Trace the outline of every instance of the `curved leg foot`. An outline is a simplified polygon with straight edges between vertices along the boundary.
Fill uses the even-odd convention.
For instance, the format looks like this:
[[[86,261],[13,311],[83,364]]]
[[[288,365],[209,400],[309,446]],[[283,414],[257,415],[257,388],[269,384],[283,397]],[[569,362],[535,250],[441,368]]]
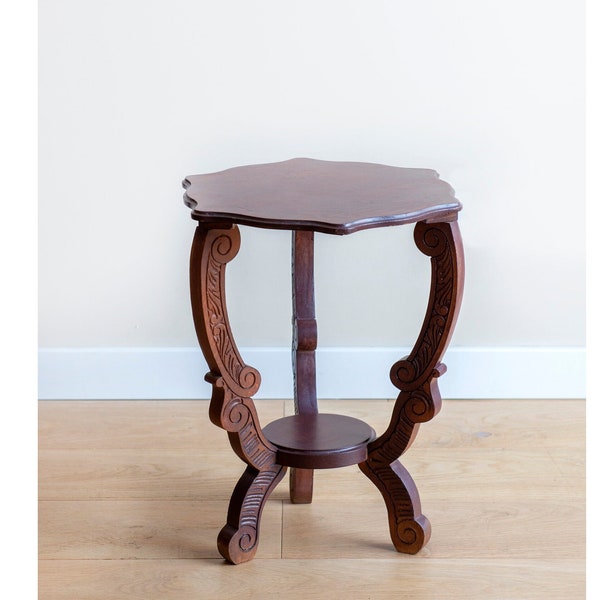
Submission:
[[[235,564],[253,559],[258,547],[260,519],[265,502],[274,488],[284,475],[287,469],[276,463],[276,450],[264,436],[252,398],[260,386],[260,373],[244,363],[236,346],[230,329],[225,298],[225,267],[236,255],[240,245],[238,227],[223,229],[199,226],[196,231],[191,255],[190,274],[192,308],[198,338],[210,370],[205,379],[213,385],[209,414],[212,422],[227,431],[232,448],[248,466],[235,488],[230,501],[227,523],[218,535],[218,550],[225,559]]]
[[[419,249],[431,258],[432,275],[429,302],[422,328],[411,354],[393,365],[390,375],[393,384],[400,390],[388,429],[368,446],[368,458],[358,466],[374,483],[381,492],[387,507],[391,538],[396,549],[401,552],[415,554],[429,541],[431,533],[429,521],[421,512],[419,495],[412,477],[397,459],[409,448],[416,435],[420,424],[433,418],[441,408],[441,400],[436,379],[447,370],[440,361],[452,335],[461,303],[464,275],[462,244],[457,223],[429,223],[422,221],[415,226],[415,240]]]
[[[420,499],[414,481],[406,469],[397,460],[390,464],[382,463],[378,464],[374,461],[368,461],[358,465],[362,471],[377,487],[383,496],[388,512],[388,519],[391,539],[397,551],[410,554],[417,554],[429,540],[431,533],[431,529],[428,519],[421,512]]]
[[[261,514],[264,506],[270,494],[285,474],[286,469],[278,464],[259,471],[249,465],[235,487],[230,503],[226,523],[218,535],[217,544],[220,554],[231,563],[237,564],[251,560],[256,553],[258,546]]]
[[[441,402],[435,379],[432,383],[412,392],[401,392],[397,400],[390,426],[384,434],[369,445],[367,460],[359,465],[360,469],[378,488],[386,504],[391,539],[397,551],[414,555],[430,540],[431,528],[428,519],[422,514],[420,499],[415,483],[406,468],[396,459],[406,451],[416,437],[420,423],[430,420],[440,410]]]

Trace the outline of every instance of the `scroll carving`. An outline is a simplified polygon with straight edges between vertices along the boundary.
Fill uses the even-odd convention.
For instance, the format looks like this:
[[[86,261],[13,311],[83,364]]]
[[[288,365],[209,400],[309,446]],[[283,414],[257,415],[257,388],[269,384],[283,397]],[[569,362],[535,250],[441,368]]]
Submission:
[[[244,364],[233,340],[226,309],[224,289],[225,267],[237,254],[240,246],[239,228],[235,227],[227,230],[221,230],[211,229],[206,232],[206,243],[209,248],[205,260],[205,293],[203,297],[206,303],[204,309],[205,324],[212,339],[211,348],[214,352],[214,357],[218,365],[218,370],[226,383],[233,393],[246,397],[252,397],[258,390],[261,384],[259,371]]]
[[[397,550],[406,553],[416,553],[428,542],[431,529],[427,518],[421,514],[420,500],[414,481],[398,459],[410,446],[416,436],[420,424],[433,418],[441,409],[441,399],[436,379],[445,372],[446,368],[440,361],[452,335],[461,302],[464,273],[462,246],[457,222],[437,223],[418,222],[415,228],[415,240],[418,247],[423,253],[431,257],[432,277],[429,302],[421,332],[410,355],[395,363],[390,372],[392,383],[400,389],[388,429],[368,446],[368,459],[358,467],[372,480],[381,492],[387,507],[391,538]]]
[[[236,453],[248,466],[233,492],[225,525],[218,536],[218,548],[224,558],[234,563],[246,562],[255,556],[257,548],[261,512],[268,497],[287,469],[276,463],[276,449],[264,437],[251,396],[257,392],[261,381],[259,372],[244,363],[234,342],[227,314],[225,295],[225,265],[236,256],[240,246],[240,237],[237,225],[224,229],[199,226],[195,234],[190,263],[190,279],[193,314],[199,341],[210,370],[205,378],[213,387],[209,413],[212,422],[226,430],[232,447]]]
[[[234,490],[231,501],[226,524],[220,532],[217,539],[217,546],[222,556],[234,564],[245,562],[253,558],[256,552],[259,536],[260,520],[265,501],[285,474],[285,468],[278,465],[273,464],[258,471],[251,466],[247,467]]]
[[[415,389],[434,376],[434,370],[439,367],[438,362],[445,351],[451,337],[461,302],[464,276],[464,268],[462,254],[462,245],[457,222],[445,223],[428,223],[423,221],[416,224],[414,235],[417,246],[423,253],[431,257],[432,274],[429,303],[421,332],[411,354],[393,365],[390,372],[392,383],[401,390],[406,391]]]

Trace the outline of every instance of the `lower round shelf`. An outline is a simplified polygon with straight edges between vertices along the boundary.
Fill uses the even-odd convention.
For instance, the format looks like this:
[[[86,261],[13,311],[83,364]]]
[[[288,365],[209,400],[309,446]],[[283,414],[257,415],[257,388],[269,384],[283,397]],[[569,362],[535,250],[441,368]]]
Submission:
[[[290,416],[273,421],[263,428],[264,435],[277,449],[277,462],[282,465],[299,468],[316,469],[341,467],[361,463],[367,459],[367,444],[375,438],[375,431],[363,421],[347,416],[326,413],[324,414],[307,414]]]

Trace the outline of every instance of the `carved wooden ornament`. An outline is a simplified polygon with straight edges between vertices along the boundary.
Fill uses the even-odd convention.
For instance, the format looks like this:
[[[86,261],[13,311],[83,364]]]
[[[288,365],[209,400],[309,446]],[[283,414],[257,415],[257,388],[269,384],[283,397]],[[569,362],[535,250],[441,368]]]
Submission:
[[[234,564],[251,560],[257,551],[261,515],[266,500],[291,466],[290,496],[293,503],[308,503],[312,501],[313,469],[356,464],[378,488],[386,504],[392,542],[399,552],[416,553],[426,544],[432,531],[428,519],[422,514],[420,499],[412,477],[398,459],[409,448],[421,424],[433,418],[442,405],[437,380],[447,368],[440,362],[451,338],[461,304],[464,276],[464,262],[461,238],[456,218],[461,205],[454,197],[452,188],[429,169],[406,169],[366,163],[339,163],[300,158],[268,165],[254,165],[184,179],[185,200],[198,224],[192,247],[190,267],[192,310],[198,339],[210,370],[205,379],[213,385],[209,414],[211,421],[226,430],[233,450],[248,465],[232,493],[226,523],[216,540],[221,556]],[[315,351],[317,344],[313,273],[314,231],[342,235],[363,229],[415,222],[416,247],[431,259],[431,289],[423,326],[411,353],[394,364],[390,372],[391,381],[400,391],[387,429],[379,438],[366,423],[346,416],[318,414]],[[280,418],[262,430],[252,398],[258,391],[261,383],[260,372],[244,363],[232,336],[225,299],[225,268],[241,247],[238,224],[292,230],[293,348],[295,416]]]

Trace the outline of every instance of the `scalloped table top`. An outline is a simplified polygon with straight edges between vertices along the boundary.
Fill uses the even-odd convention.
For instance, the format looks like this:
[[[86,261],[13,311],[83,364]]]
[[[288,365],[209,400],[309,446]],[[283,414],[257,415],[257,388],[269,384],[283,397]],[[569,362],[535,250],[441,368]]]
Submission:
[[[192,217],[201,223],[239,224],[265,228],[307,230],[342,235],[365,229],[410,223],[423,220],[440,221],[454,220],[461,207],[450,185],[440,179],[435,171],[428,169],[405,168],[361,162],[337,162],[300,158],[295,158],[283,162],[243,166],[214,173],[188,176],[183,182],[185,204],[192,209]]]

